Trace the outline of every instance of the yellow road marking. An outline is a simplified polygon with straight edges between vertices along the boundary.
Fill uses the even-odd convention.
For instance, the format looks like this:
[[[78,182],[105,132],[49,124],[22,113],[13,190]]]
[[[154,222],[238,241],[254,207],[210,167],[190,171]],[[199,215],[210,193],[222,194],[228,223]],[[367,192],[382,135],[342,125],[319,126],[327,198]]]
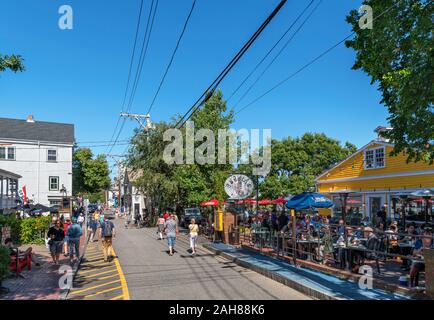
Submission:
[[[91,272],[99,271],[104,270],[108,268],[114,267],[113,265],[109,265],[109,266],[96,270],[92,269],[88,270],[82,270],[84,271],[79,270],[78,272],[79,276],[81,274],[85,274]],[[114,268],[113,270],[115,270]]]
[[[89,284],[96,281],[100,281],[116,277],[119,275],[117,274],[113,274],[115,275],[106,276],[101,278],[93,279],[88,279],[90,280],[86,281],[89,277],[85,277],[81,280],[83,280],[82,285]]]
[[[113,291],[118,290],[122,288],[122,286],[118,286],[118,287],[107,289],[93,294],[84,296],[84,298],[88,298],[96,296],[104,293]]]
[[[125,300],[130,300],[130,297],[128,288],[126,280],[119,262],[118,259],[119,258],[115,258],[114,261],[119,274],[120,280],[121,282],[124,299]],[[112,247],[113,255],[117,257],[117,255],[113,248]]]
[[[83,289],[75,291],[73,290],[72,289],[71,294],[76,294],[88,291],[94,289],[98,288],[111,284],[119,282],[121,282],[121,280],[115,280],[113,281],[98,285]]]
[[[107,266],[111,266],[113,265],[107,262],[103,262],[105,263],[95,264],[90,265],[93,267],[106,265]]]
[[[109,299],[112,300],[118,300],[122,298],[123,298],[123,294],[121,295],[120,295],[116,297]]]
[[[109,270],[104,272],[100,272],[95,274],[85,276],[87,277],[85,278],[90,278],[104,274],[106,274],[112,272],[117,271],[117,269],[111,269],[113,270]],[[80,276],[80,275],[81,274],[77,275]],[[117,273],[116,274],[117,276]]]

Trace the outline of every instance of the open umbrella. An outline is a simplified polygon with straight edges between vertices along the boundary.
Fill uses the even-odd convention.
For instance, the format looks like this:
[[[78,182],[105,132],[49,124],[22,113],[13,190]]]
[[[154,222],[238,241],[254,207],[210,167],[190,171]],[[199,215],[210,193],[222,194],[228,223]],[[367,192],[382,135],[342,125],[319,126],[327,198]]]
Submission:
[[[265,199],[263,200],[259,200],[258,203],[260,205],[267,205],[272,204],[272,201],[270,200]]]
[[[315,208],[329,208],[333,206],[333,202],[322,194],[313,192],[304,192],[304,193],[297,195],[292,198],[286,203],[286,207],[290,209],[300,210],[304,209]]]
[[[425,222],[428,222],[428,213],[429,201],[433,196],[434,198],[434,190],[430,189],[427,189],[423,190],[419,190],[410,194],[415,197],[422,197],[425,201]]]
[[[205,201],[200,203],[200,206],[218,206],[219,202],[217,199],[213,199],[211,200]]]
[[[275,204],[285,204],[288,200],[285,199],[281,197],[273,200],[272,199],[272,203]]]

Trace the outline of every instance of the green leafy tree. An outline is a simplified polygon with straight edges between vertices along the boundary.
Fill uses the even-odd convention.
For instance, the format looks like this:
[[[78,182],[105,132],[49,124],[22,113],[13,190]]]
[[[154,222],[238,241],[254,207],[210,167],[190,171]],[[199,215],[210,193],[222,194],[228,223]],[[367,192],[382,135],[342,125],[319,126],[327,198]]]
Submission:
[[[260,183],[260,190],[262,198],[274,198],[291,194],[297,194],[312,189],[315,184],[314,178],[332,166],[350,155],[356,151],[356,147],[348,142],[343,146],[336,140],[330,138],[323,134],[313,133],[306,133],[300,138],[293,138],[289,137],[281,140],[272,140],[271,146],[272,150],[272,165],[270,174]]]
[[[195,206],[202,201],[215,197],[220,200],[224,200],[225,196],[223,187],[224,181],[233,169],[232,165],[209,164],[205,165],[192,164],[176,165],[169,165],[163,161],[163,153],[167,142],[163,142],[163,135],[166,130],[173,127],[180,117],[175,117],[170,123],[159,122],[149,133],[137,132],[132,141],[133,147],[129,150],[128,167],[140,173],[140,178],[135,179],[134,184],[141,192],[147,194],[151,201],[151,206],[160,208],[173,207],[180,213],[184,207]],[[233,111],[228,112],[222,93],[218,90],[208,101],[203,108],[195,113],[191,120],[194,121],[195,131],[205,128],[213,130],[215,134],[215,141],[217,141],[218,129],[227,129],[233,121]],[[182,132],[185,141],[185,128]],[[202,143],[197,142],[196,147]]]
[[[14,72],[18,72],[19,71],[21,72],[25,70],[25,68],[23,62],[24,59],[19,55],[10,55],[12,56],[4,55],[4,56],[0,54],[0,72],[2,72],[8,69]]]
[[[74,195],[80,196],[83,195],[92,195],[93,199],[104,200],[104,196],[102,192],[110,186],[110,178],[109,176],[110,172],[107,160],[106,160],[105,156],[101,155],[94,157],[92,151],[88,148],[80,148],[75,151],[73,155],[73,189]]]
[[[384,135],[395,144],[392,156],[404,151],[408,154],[408,161],[428,161],[432,164],[434,160],[434,114],[433,99],[434,95],[433,76],[434,72],[433,57],[433,37],[432,39],[434,2],[430,0],[366,0],[362,3],[373,7],[374,16],[373,29],[360,29],[359,24],[360,14],[354,9],[347,17],[347,21],[352,27],[356,34],[355,38],[346,42],[347,47],[353,48],[357,54],[353,69],[365,71],[371,78],[371,84],[377,84],[382,96],[381,102],[387,107],[390,115],[388,119],[393,129]],[[379,15],[386,10],[383,16]]]

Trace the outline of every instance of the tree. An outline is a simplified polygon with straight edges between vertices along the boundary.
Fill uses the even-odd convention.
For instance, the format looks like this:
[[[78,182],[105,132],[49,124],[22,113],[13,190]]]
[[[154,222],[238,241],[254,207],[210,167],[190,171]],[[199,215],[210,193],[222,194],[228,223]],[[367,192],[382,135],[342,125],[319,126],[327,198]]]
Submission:
[[[366,0],[362,3],[373,7],[374,16],[373,29],[360,29],[359,24],[360,15],[355,9],[347,16],[347,20],[356,34],[355,38],[346,42],[347,47],[353,48],[357,54],[353,70],[361,69],[371,77],[371,84],[378,83],[378,88],[382,95],[381,103],[387,107],[390,115],[388,119],[393,129],[384,135],[395,144],[392,155],[396,155],[404,151],[408,154],[408,161],[428,161],[432,164],[434,160],[434,110],[433,105],[434,87],[432,83],[434,71],[433,58],[432,20],[434,8],[434,3],[430,0]]]
[[[163,160],[163,153],[167,142],[163,142],[163,134],[168,129],[173,128],[179,117],[178,115],[169,123],[160,122],[155,125],[155,129],[146,134],[138,131],[132,141],[133,146],[129,152],[127,166],[140,173],[140,178],[135,180],[134,185],[143,193],[147,194],[151,201],[151,206],[160,208],[173,207],[180,213],[184,207],[197,206],[200,202],[215,197],[220,200],[224,200],[225,196],[223,185],[224,181],[233,169],[232,165],[228,164],[224,165],[212,164],[200,165],[196,164],[170,165]],[[228,129],[233,120],[233,110],[227,112],[227,107],[221,91],[217,91],[200,110],[194,113],[191,119],[194,123],[196,132],[203,128],[213,130],[217,142],[218,129]],[[181,132],[185,142],[185,128]],[[195,142],[196,148],[202,142]]]
[[[313,133],[306,133],[300,138],[293,138],[289,137],[281,140],[272,140],[272,165],[270,174],[259,184],[262,198],[275,198],[292,194],[297,194],[309,190],[315,186],[315,177],[332,166],[344,159],[356,151],[356,147],[352,144],[347,142],[342,147],[339,141],[330,138],[323,134]]]
[[[18,72],[19,71],[21,72],[25,70],[25,68],[23,62],[24,59],[19,55],[12,55],[10,56],[6,55],[4,56],[0,54],[0,72],[2,72],[8,69],[14,72]]]
[[[102,191],[106,190],[110,185],[110,178],[109,176],[110,172],[107,160],[102,154],[94,158],[92,151],[88,148],[80,148],[75,151],[73,155],[73,191],[74,195],[79,196],[84,195],[91,196],[92,200],[97,200],[104,201],[104,195]]]

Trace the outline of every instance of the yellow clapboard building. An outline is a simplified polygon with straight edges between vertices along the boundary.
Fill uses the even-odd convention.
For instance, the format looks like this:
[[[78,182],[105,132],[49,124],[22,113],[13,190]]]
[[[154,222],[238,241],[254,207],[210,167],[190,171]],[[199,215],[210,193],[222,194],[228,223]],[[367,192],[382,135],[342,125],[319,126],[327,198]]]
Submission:
[[[389,218],[398,220],[402,216],[403,206],[402,196],[411,194],[416,191],[434,188],[434,165],[421,161],[414,163],[407,163],[407,156],[403,153],[396,156],[389,156],[394,146],[386,140],[381,137],[381,133],[391,128],[379,127],[375,130],[379,135],[378,139],[370,142],[353,154],[320,175],[316,179],[317,190],[333,199],[335,205],[332,210],[332,217],[342,216],[342,200],[346,198],[346,209],[348,222],[359,223],[363,219],[374,222],[378,211],[384,208]],[[411,217],[421,215],[425,210],[425,202],[421,199],[410,197],[411,201],[406,206],[406,212]]]

